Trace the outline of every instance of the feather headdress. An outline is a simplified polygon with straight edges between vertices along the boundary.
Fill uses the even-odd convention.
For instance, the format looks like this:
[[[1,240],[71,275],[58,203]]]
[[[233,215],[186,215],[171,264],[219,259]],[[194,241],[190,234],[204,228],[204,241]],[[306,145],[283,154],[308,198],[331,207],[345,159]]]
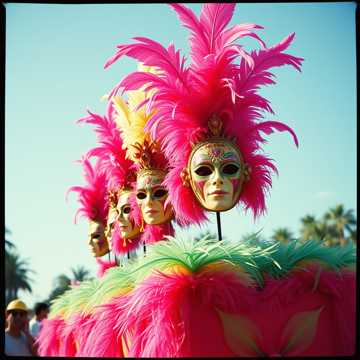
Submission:
[[[78,202],[80,203],[80,207],[76,212],[74,221],[77,222],[78,215],[86,218],[90,221],[97,221],[105,225],[108,210],[108,206],[106,188],[106,174],[101,169],[101,159],[97,159],[94,168],[87,156],[83,156],[81,160],[77,161],[83,166],[83,174],[86,182],[86,186],[73,186],[68,190],[67,195],[71,192],[78,192]]]
[[[112,102],[108,102],[107,115],[103,116],[88,111],[89,115],[78,120],[78,123],[84,123],[91,124],[96,126],[94,130],[97,136],[98,145],[87,152],[87,156],[92,157],[98,157],[101,161],[100,171],[106,172],[107,180],[108,199],[109,206],[116,208],[119,195],[123,190],[132,191],[136,178],[134,162],[130,159],[126,158],[126,154],[120,132],[114,119],[116,112]],[[133,239],[130,241],[123,239],[120,234],[119,227],[115,225],[112,238],[112,250],[117,255],[124,254],[135,248],[139,245],[139,239]],[[137,226],[141,226],[141,215],[136,203],[136,201],[132,201],[131,221]],[[136,195],[130,194],[131,199]]]
[[[168,168],[167,162],[161,151],[157,142],[151,137],[149,132],[145,130],[147,124],[149,120],[156,111],[153,107],[149,112],[149,105],[152,99],[153,91],[146,92],[141,87],[139,90],[127,92],[127,99],[126,103],[120,96],[114,96],[111,100],[116,111],[115,120],[120,131],[123,142],[123,149],[126,149],[126,157],[136,163],[138,170],[145,169],[160,169],[164,171]],[[147,74],[155,75],[157,73],[153,68],[144,66],[139,63],[138,69]],[[146,110],[143,106],[147,104]]]
[[[125,55],[133,58],[157,69],[157,74],[136,71],[125,77],[113,90],[111,96],[121,88],[127,91],[144,87],[145,91],[154,91],[154,96],[146,105],[150,111],[153,107],[156,111],[146,125],[152,136],[161,142],[164,153],[172,167],[164,182],[169,190],[169,198],[173,205],[178,221],[183,224],[198,223],[206,219],[205,211],[197,202],[190,189],[184,185],[181,176],[194,145],[213,136],[210,119],[215,119],[217,135],[232,140],[240,151],[247,169],[249,180],[245,183],[238,203],[242,203],[246,210],[251,209],[255,218],[266,211],[265,196],[272,184],[271,173],[278,170],[270,158],[260,152],[265,141],[263,134],[268,135],[275,131],[289,131],[298,147],[298,143],[295,133],[286,125],[277,121],[262,121],[264,111],[274,113],[269,102],[256,91],[262,86],[276,83],[269,69],[289,64],[299,71],[303,59],[284,53],[294,38],[293,33],[277,44],[269,48],[252,30],[263,28],[255,24],[244,24],[228,27],[236,4],[219,4],[211,3],[203,6],[199,20],[190,9],[180,4],[169,4],[178,13],[181,23],[192,32],[189,40],[191,60],[190,65],[186,67],[184,59],[172,44],[166,49],[159,43],[144,37],[135,37],[137,43],[117,46],[119,51],[104,65],[107,67]],[[245,36],[253,37],[260,43],[261,49],[247,53],[234,41]],[[240,56],[240,62],[235,62]]]
[[[138,176],[142,171],[155,170],[159,170],[165,174],[168,170],[169,166],[168,162],[161,150],[159,144],[150,135],[145,129],[148,122],[151,117],[157,110],[153,108],[149,109],[148,105],[152,102],[153,91],[145,92],[141,87],[139,90],[127,92],[127,102],[118,96],[113,96],[110,101],[112,101],[117,113],[115,120],[120,130],[123,143],[123,148],[126,149],[126,157],[132,160],[136,164]],[[168,224],[152,225],[147,224],[142,235],[142,240],[146,243],[152,243],[163,239],[165,235],[174,235],[173,226],[169,222]],[[140,63],[137,68],[150,75],[154,75],[158,73],[153,68],[144,66]],[[168,199],[165,203],[165,208],[170,205]],[[142,107],[146,105],[146,108]]]
[[[132,161],[126,158],[126,156],[119,130],[114,119],[115,110],[112,103],[110,101],[107,108],[107,116],[102,116],[88,111],[89,115],[78,120],[77,123],[81,124],[85,123],[95,125],[95,129],[94,130],[97,136],[98,145],[87,152],[87,156],[91,157],[95,156],[102,159],[101,163],[101,167],[107,175],[108,185],[108,189],[112,192],[116,192],[120,189],[125,188],[132,189],[132,183],[135,179],[134,168],[133,170],[134,165]]]

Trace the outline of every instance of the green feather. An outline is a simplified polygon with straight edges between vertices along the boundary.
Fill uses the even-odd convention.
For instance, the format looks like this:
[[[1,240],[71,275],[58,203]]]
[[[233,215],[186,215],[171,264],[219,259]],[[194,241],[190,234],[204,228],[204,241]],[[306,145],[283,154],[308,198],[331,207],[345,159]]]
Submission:
[[[351,243],[344,247],[326,247],[317,241],[310,241],[303,243],[294,240],[288,244],[278,243],[269,244],[256,241],[257,233],[254,237],[244,242],[236,243],[224,240],[220,242],[215,242],[208,235],[196,242],[194,238],[184,235],[175,237],[167,237],[167,239],[148,246],[148,251],[146,257],[141,257],[136,261],[128,264],[125,268],[117,267],[110,268],[100,280],[96,280],[84,282],[79,286],[68,291],[52,302],[52,314],[64,311],[67,317],[77,311],[87,313],[93,311],[95,306],[108,302],[115,296],[130,290],[150,276],[156,271],[163,271],[176,265],[182,266],[193,273],[200,271],[204,266],[222,261],[244,270],[259,286],[264,286],[263,274],[276,278],[285,277],[292,269],[296,268],[299,262],[304,260],[316,262],[321,261],[335,271],[339,271],[343,268],[355,264],[356,259],[355,246]]]

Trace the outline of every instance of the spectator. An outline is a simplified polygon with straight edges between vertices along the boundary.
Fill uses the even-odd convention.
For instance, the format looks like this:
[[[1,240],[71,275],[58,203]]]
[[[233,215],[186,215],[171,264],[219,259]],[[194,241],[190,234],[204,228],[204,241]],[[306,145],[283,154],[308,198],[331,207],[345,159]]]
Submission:
[[[6,309],[6,314],[7,326],[5,330],[5,354],[12,356],[36,356],[37,354],[36,349],[34,345],[34,339],[29,332],[29,328],[28,309],[24,302],[18,299],[16,299],[9,303]]]
[[[34,317],[31,320],[29,324],[30,332],[31,335],[35,338],[37,338],[39,334],[42,324],[42,320],[47,318],[49,311],[49,305],[41,302],[36,304],[34,309],[35,313]]]

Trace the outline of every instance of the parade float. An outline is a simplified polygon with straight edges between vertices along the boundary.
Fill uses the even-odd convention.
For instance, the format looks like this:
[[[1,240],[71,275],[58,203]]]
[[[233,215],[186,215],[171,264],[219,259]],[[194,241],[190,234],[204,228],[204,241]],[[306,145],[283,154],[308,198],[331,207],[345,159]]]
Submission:
[[[186,5],[170,4],[184,26],[190,30],[190,58],[189,65],[172,43],[167,49],[154,40],[138,36],[133,44],[117,46],[117,53],[106,63],[106,68],[124,56],[137,60],[138,68],[120,81],[109,94],[107,116],[91,114],[80,121],[97,125],[98,145],[83,158],[88,186],[72,188],[79,193],[80,210],[89,221],[89,239],[107,239],[108,249],[119,256],[126,256],[131,245],[142,254],[124,266],[112,263],[103,270],[99,278],[81,283],[53,301],[49,318],[45,323],[39,338],[39,353],[43,356],[134,357],[340,356],[352,355],[355,351],[355,250],[352,244],[342,247],[326,247],[315,239],[302,243],[295,240],[289,243],[240,242],[236,239],[222,239],[220,214],[237,206],[252,213],[255,218],[264,215],[273,175],[277,170],[274,161],[262,151],[268,135],[276,131],[289,133],[297,147],[298,141],[295,132],[282,122],[264,119],[266,113],[274,113],[269,101],[258,93],[263,85],[275,84],[272,68],[288,65],[300,71],[303,59],[286,53],[295,36],[291,34],[277,44],[268,47],[256,33],[262,27],[254,24],[229,25],[236,4],[204,4],[199,19]],[[197,241],[186,229],[189,225],[207,225],[209,211],[217,214],[218,238],[206,237]],[[247,53],[236,41],[246,36],[254,38],[261,48]],[[173,222],[184,228],[184,234],[174,234]],[[89,159],[96,160],[93,168]]]

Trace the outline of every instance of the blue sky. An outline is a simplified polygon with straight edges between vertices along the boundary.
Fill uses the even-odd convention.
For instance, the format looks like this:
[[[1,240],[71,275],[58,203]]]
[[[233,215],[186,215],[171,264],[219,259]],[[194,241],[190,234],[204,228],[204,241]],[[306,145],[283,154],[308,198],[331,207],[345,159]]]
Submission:
[[[114,54],[116,45],[130,43],[133,36],[147,36],[167,46],[172,42],[187,54],[188,31],[180,25],[175,13],[166,4],[71,5],[22,4],[7,3],[6,8],[5,169],[5,224],[12,232],[10,238],[35,271],[32,295],[20,294],[29,306],[49,295],[55,277],[61,273],[70,274],[70,268],[80,264],[86,267],[95,275],[96,264],[87,247],[87,223],[84,218],[75,226],[73,219],[78,206],[75,194],[65,201],[65,193],[70,186],[83,184],[81,168],[73,162],[95,144],[95,136],[90,126],[77,126],[74,121],[85,115],[86,109],[103,114],[107,106],[101,99],[122,77],[137,67],[135,61],[124,58],[106,70],[102,69],[106,60]],[[341,203],[348,209],[356,210],[356,105],[355,2],[331,3],[238,4],[231,23],[257,23],[265,28],[257,32],[269,47],[293,32],[297,33],[288,53],[305,58],[301,74],[289,67],[274,70],[277,84],[264,89],[262,93],[271,101],[275,116],[267,115],[265,119],[283,121],[295,130],[301,144],[297,150],[289,136],[284,133],[270,135],[264,151],[276,160],[280,176],[273,175],[273,187],[267,199],[268,213],[254,223],[251,214],[246,214],[239,208],[221,214],[223,235],[235,241],[248,232],[261,230],[265,236],[270,236],[275,228],[288,227],[297,236],[301,218],[308,213],[319,217],[331,207]],[[209,222],[202,229],[194,228],[181,231],[188,234],[208,230],[216,232],[216,220],[212,213]],[[259,47],[252,38],[242,42],[247,50]],[[186,4],[199,14],[202,4]]]

